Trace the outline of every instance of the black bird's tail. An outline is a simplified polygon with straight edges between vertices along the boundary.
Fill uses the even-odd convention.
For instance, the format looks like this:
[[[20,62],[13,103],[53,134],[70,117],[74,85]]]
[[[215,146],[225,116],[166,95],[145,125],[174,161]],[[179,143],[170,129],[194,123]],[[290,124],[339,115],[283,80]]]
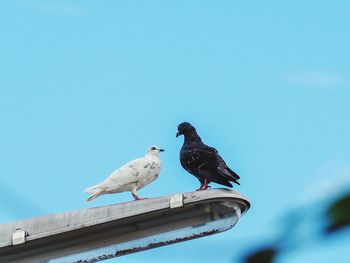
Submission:
[[[236,180],[240,179],[240,176],[238,175],[232,170],[228,167],[226,167],[230,174],[234,177],[236,178],[234,179],[238,179]]]
[[[241,178],[240,177],[226,165],[219,165],[217,170],[222,176],[228,180],[229,180],[239,185],[241,184],[237,180]]]

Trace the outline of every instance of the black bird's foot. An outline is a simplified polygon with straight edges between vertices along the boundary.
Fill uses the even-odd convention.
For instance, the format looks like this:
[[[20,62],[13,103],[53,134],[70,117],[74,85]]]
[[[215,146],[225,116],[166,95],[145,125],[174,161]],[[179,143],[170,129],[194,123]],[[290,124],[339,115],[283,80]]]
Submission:
[[[207,179],[205,179],[204,182],[203,186],[201,190],[205,190],[208,189],[209,186],[208,185]]]
[[[206,190],[212,186],[209,186],[207,181],[205,178],[203,185],[202,183],[199,189],[195,189],[197,190],[195,191]]]
[[[202,189],[204,185],[205,184],[201,184],[199,188],[194,191],[198,191],[202,190]]]

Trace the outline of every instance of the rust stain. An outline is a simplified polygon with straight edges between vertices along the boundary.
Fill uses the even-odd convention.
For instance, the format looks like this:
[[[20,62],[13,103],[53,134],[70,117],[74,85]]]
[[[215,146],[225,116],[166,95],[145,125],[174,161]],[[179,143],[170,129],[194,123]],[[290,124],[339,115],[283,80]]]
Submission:
[[[95,258],[93,258],[85,260],[80,260],[73,262],[76,263],[92,263],[121,256],[138,252],[149,249],[155,248],[172,244],[185,241],[210,235],[220,232],[219,230],[215,229],[210,231],[209,231],[198,234],[195,234],[187,237],[177,238],[172,240],[159,242],[150,243],[149,245],[145,246],[134,247],[129,249],[119,250],[112,254],[101,255]]]

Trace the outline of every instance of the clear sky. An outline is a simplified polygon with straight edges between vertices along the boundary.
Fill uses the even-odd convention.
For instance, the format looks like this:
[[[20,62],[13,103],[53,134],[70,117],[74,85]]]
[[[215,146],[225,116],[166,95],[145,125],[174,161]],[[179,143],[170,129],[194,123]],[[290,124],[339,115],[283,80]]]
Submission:
[[[241,185],[235,189],[251,198],[252,208],[233,230],[218,235],[120,258],[117,262],[214,262],[236,262],[246,250],[271,238],[278,229],[279,220],[290,208],[306,204],[350,181],[350,172],[350,64],[350,1],[206,1],[71,1],[1,0],[0,5],[0,161],[0,223],[50,213],[54,213],[132,200],[130,193],[101,197],[92,203],[86,203],[85,188],[100,181],[125,162],[143,155],[149,146],[155,144],[167,150],[162,154],[163,168],[159,179],[138,193],[143,197],[153,197],[197,189],[199,182],[180,167],[178,156],[183,138],[175,138],[177,124],[187,120],[196,127],[204,142],[217,148],[226,161],[241,177]],[[279,260],[284,263],[329,262],[345,263],[344,253],[350,249],[350,239],[344,238],[284,255]]]

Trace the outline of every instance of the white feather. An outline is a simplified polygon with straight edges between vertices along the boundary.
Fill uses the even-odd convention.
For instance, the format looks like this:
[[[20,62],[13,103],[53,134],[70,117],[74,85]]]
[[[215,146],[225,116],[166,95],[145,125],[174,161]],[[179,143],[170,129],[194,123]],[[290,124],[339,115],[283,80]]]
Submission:
[[[121,167],[113,172],[110,176],[100,183],[96,185],[89,187],[84,192],[92,195],[88,199],[88,201],[91,201],[98,196],[105,194],[118,193],[128,191],[136,195],[136,191],[142,188],[157,179],[160,173],[161,165],[161,161],[159,157],[159,151],[160,149],[156,147],[152,147],[143,158],[139,158],[129,162],[125,164]],[[151,149],[156,148],[155,151]]]

